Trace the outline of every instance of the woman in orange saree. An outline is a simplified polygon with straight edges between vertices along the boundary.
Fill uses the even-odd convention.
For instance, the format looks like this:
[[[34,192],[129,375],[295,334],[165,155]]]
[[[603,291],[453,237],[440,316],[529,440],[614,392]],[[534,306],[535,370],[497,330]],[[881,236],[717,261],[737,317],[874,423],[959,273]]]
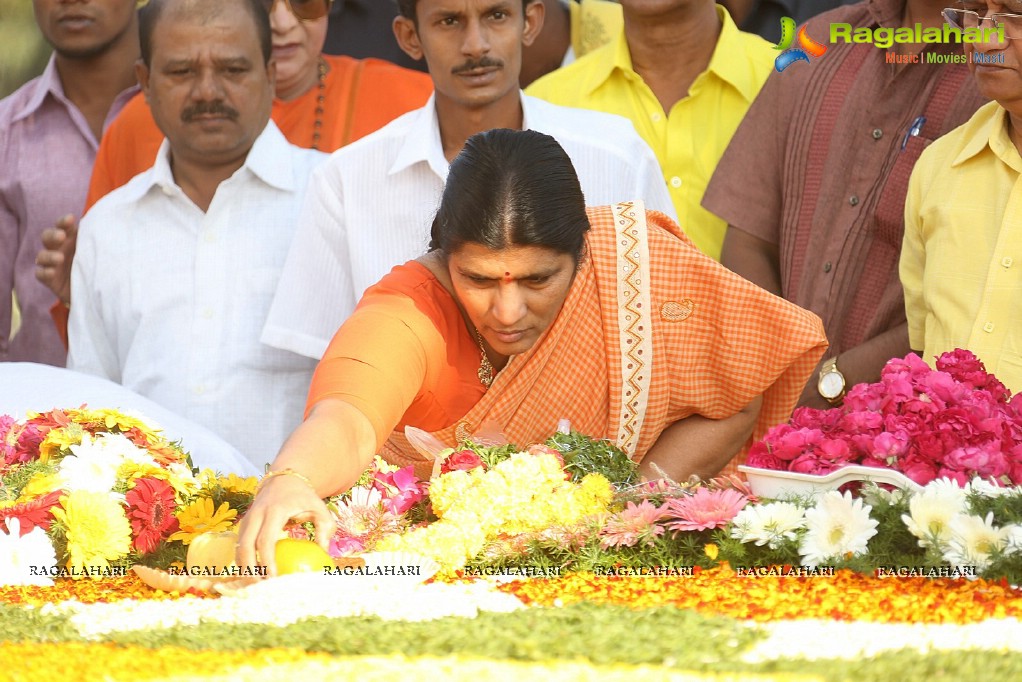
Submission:
[[[420,428],[450,446],[481,428],[498,428],[508,440],[522,445],[547,439],[561,417],[587,435],[612,439],[650,476],[660,469],[675,478],[712,475],[735,463],[745,444],[786,418],[827,344],[818,317],[760,289],[700,253],[669,218],[634,203],[587,209],[570,161],[553,138],[533,131],[495,130],[472,137],[452,166],[434,225],[430,254],[396,268],[367,293],[333,340],[317,369],[310,391],[306,419],[281,450],[267,479],[242,525],[239,561],[253,563],[256,548],[266,557],[288,519],[307,520],[328,531],[331,521],[319,498],[349,488],[377,452],[397,465],[414,464],[422,476],[433,464],[408,443],[406,427]]]

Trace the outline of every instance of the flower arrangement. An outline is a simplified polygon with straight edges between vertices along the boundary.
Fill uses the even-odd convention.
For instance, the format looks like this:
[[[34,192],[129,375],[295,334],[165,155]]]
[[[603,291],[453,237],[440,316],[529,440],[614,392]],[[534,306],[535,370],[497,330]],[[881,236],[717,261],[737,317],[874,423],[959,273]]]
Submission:
[[[1006,484],[1022,484],[1022,393],[1012,398],[1004,385],[993,376],[971,352],[960,349],[940,355],[933,370],[915,354],[887,362],[878,383],[857,385],[850,390],[841,407],[824,410],[797,408],[789,423],[774,427],[750,451],[746,464],[751,467],[822,475],[851,464],[895,469],[922,486],[938,478],[950,478],[963,486],[976,476]]]
[[[0,564],[0,583],[25,582],[49,583],[54,576],[97,577],[118,573],[136,562],[166,565],[182,558],[187,545],[198,533],[228,527],[251,500],[255,479],[220,478],[208,470],[197,476],[186,453],[143,419],[111,410],[91,410],[84,407],[29,414],[24,421],[0,415],[0,542],[7,557],[17,557]]]

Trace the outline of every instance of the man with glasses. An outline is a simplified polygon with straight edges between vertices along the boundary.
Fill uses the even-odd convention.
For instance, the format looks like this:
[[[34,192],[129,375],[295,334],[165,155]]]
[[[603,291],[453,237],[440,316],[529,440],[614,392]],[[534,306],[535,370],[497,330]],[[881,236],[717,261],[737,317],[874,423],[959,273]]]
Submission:
[[[965,124],[935,142],[921,156],[912,175],[905,210],[905,232],[900,264],[911,347],[932,363],[936,355],[958,348],[970,349],[1013,392],[1022,391],[1022,316],[1018,302],[1022,299],[1022,153],[1022,0],[990,0],[970,3],[945,10],[946,21],[958,27],[1003,26],[1004,38],[965,45],[968,67],[981,94],[992,99]]]
[[[150,0],[139,12],[140,60],[137,77],[164,139],[152,167],[100,200],[83,219],[72,274],[74,301],[70,315],[68,367],[115,381],[212,430],[242,452],[258,468],[269,461],[300,420],[314,361],[263,346],[259,337],[295,227],[296,217],[311,171],[326,155],[290,144],[270,118],[275,72],[268,15],[257,0]]]
[[[703,197],[703,206],[728,222],[721,262],[746,278],[821,316],[831,345],[814,378],[804,387],[800,404],[822,409],[840,403],[847,388],[857,383],[875,381],[887,360],[910,352],[898,263],[904,226],[904,203],[910,172],[923,149],[935,139],[965,122],[985,100],[969,77],[966,64],[935,63],[962,52],[961,44],[895,44],[885,50],[870,43],[837,42],[826,45],[826,52],[771,74],[725,152]],[[827,42],[831,23],[849,24],[855,29],[940,28],[946,0],[872,0],[834,9],[807,21],[807,37]]]

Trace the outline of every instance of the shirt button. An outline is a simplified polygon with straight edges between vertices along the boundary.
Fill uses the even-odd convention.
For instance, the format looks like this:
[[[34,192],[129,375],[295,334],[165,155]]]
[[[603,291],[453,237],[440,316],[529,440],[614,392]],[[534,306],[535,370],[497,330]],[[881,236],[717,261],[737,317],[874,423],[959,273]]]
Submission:
[[[883,135],[883,131],[878,128],[876,128],[872,130],[872,135],[873,139],[877,140],[881,139]]]
[[[675,176],[670,179],[670,185],[674,188],[679,188],[682,186],[682,182],[681,177]]]
[[[661,114],[657,113],[653,113],[651,116],[651,120],[655,122],[658,122],[662,119]]]
[[[173,196],[175,193],[173,187],[168,185],[164,185],[160,187],[162,191],[166,196]]]
[[[849,199],[849,204],[853,207],[858,205],[859,203],[859,199],[856,195],[852,195]]]
[[[1010,268],[1013,263],[1013,258],[1007,256],[1001,259],[1001,263],[1004,268]]]
[[[193,388],[195,395],[202,395],[205,393],[205,389],[204,385],[198,385]]]
[[[206,319],[212,319],[214,315],[213,310],[210,308],[205,308],[202,312],[202,317]]]
[[[994,323],[990,322],[986,322],[983,327],[983,330],[988,333],[992,333],[994,330]]]
[[[211,232],[206,232],[204,235],[204,241],[207,243],[214,243],[216,240],[216,235]]]
[[[829,261],[824,263],[823,267],[823,271],[826,273],[830,272],[832,268],[832,265]]]

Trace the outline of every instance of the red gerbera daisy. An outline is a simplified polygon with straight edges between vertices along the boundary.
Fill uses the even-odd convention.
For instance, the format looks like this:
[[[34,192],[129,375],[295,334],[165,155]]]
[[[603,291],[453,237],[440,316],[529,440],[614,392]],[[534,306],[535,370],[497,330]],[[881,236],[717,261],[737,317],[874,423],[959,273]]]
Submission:
[[[134,537],[134,548],[144,555],[154,550],[162,539],[178,529],[178,523],[173,513],[175,507],[174,500],[174,490],[166,481],[154,478],[141,478],[136,480],[135,485],[125,496],[128,506],[128,514]]]
[[[53,520],[52,508],[57,505],[64,491],[57,490],[38,498],[6,508],[0,508],[0,531],[9,532],[6,522],[7,518],[19,518],[22,536],[38,526],[47,532]]]

